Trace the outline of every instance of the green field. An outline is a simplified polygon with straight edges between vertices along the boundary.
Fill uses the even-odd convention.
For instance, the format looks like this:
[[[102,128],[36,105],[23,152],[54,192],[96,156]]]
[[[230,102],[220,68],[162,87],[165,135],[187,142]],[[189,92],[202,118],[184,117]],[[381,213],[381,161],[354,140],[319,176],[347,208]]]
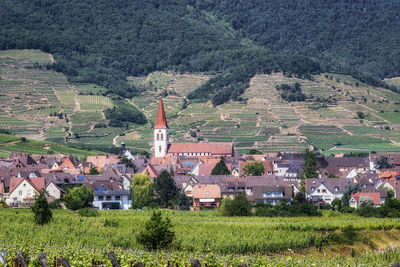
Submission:
[[[140,261],[150,265],[165,265],[167,260],[184,265],[189,259],[197,258],[211,266],[236,266],[240,263],[250,263],[254,266],[339,266],[354,266],[355,262],[361,265],[376,266],[393,263],[400,254],[399,250],[388,250],[386,255],[373,253],[379,249],[384,249],[391,245],[398,244],[400,221],[396,219],[361,218],[353,215],[342,215],[331,217],[264,218],[258,217],[222,217],[213,211],[188,212],[182,211],[163,211],[171,220],[176,237],[169,251],[159,251],[155,254],[144,251],[136,241],[136,236],[144,228],[144,224],[150,215],[150,211],[101,211],[101,216],[88,218],[66,210],[55,210],[53,221],[45,226],[34,225],[33,216],[30,210],[22,210],[2,209],[0,213],[1,218],[0,248],[8,249],[12,258],[18,248],[33,258],[41,251],[45,252],[51,263],[54,257],[66,257],[73,266],[86,266],[92,259],[100,260],[110,267],[106,254],[109,250],[114,251],[122,266],[128,266],[131,261],[136,262]],[[339,233],[346,225],[353,225],[357,232],[357,243],[345,245],[329,239],[329,233]],[[107,226],[106,219],[114,222],[113,226]],[[318,250],[315,246],[323,246]],[[349,257],[352,252],[354,257]]]

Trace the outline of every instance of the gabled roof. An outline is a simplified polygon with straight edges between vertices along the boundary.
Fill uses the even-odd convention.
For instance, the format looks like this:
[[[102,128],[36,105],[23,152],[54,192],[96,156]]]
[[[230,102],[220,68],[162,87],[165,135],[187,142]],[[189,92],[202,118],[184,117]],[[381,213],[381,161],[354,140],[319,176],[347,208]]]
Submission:
[[[160,99],[159,103],[157,116],[156,121],[154,128],[157,129],[161,129],[168,128],[168,127],[165,114],[163,103],[162,99]]]
[[[305,178],[306,184],[306,190],[307,194],[309,194],[313,192],[316,188],[322,184],[332,193],[336,193],[340,194],[344,193],[344,192],[348,186],[354,186],[354,182],[352,179],[340,178],[326,178],[322,179],[307,178],[306,180]]]
[[[221,190],[219,185],[215,184],[197,184],[193,186],[193,198],[196,199],[202,199],[221,198]]]
[[[362,192],[360,193],[354,193],[352,194],[352,198],[354,198],[357,203],[360,201],[360,197],[368,197],[372,199],[375,206],[376,205],[380,205],[380,194],[379,192],[367,193]]]
[[[160,173],[159,171],[154,168],[151,164],[148,164],[146,168],[140,173],[145,174],[147,174],[151,177],[149,178],[153,178],[157,177]]]
[[[24,181],[28,182],[37,192],[44,189],[45,187],[45,180],[43,177],[40,177],[36,178],[31,178],[33,179],[25,178],[11,178],[10,181],[10,185],[9,192],[10,194]]]

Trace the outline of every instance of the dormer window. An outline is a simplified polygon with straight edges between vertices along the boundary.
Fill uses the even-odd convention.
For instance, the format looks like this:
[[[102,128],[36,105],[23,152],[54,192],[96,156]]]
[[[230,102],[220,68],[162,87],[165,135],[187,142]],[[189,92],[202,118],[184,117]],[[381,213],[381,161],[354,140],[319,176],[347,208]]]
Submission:
[[[339,187],[336,186],[335,188],[335,192],[338,192],[339,191]]]

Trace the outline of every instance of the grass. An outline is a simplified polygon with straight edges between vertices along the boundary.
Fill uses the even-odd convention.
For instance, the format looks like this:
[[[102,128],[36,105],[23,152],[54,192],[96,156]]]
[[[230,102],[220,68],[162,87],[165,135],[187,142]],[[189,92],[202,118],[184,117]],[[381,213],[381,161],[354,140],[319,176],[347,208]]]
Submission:
[[[109,108],[113,106],[113,101],[108,97],[101,96],[95,95],[78,95],[78,100],[80,104],[81,109],[86,110],[103,110]]]

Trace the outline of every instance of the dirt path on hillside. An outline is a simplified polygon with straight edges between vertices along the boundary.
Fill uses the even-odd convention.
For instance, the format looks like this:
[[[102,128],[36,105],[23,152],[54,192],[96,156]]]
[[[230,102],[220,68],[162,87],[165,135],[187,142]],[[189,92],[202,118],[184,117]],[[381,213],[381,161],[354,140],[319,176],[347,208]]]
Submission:
[[[52,54],[48,54],[49,58],[49,59],[53,65],[55,62],[54,58]]]
[[[134,102],[133,100],[128,100],[128,102],[136,108],[144,113],[147,119],[149,119],[151,117],[150,113],[147,112],[144,108],[142,109],[137,106]]]

